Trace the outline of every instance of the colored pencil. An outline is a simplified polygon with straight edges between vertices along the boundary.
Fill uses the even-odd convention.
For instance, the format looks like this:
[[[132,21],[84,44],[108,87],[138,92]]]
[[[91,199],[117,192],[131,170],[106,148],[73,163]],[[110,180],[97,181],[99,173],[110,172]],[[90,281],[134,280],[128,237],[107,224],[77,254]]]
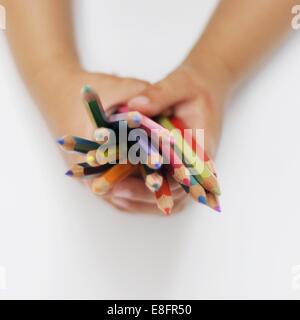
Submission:
[[[114,165],[108,164],[102,166],[94,167],[91,166],[87,163],[80,163],[78,164],[73,165],[69,171],[67,171],[66,175],[69,176],[73,177],[77,177],[77,178],[86,176],[99,174],[104,172],[111,168]]]
[[[172,138],[167,129],[163,127],[146,116],[142,116],[142,120],[141,127],[149,134],[153,133],[157,135],[156,137],[158,141],[156,141],[159,145],[162,152],[163,161],[168,164],[169,170],[176,181],[186,186],[190,186],[189,172],[172,148],[174,142]],[[168,144],[169,148],[164,148],[164,143]],[[153,146],[156,142],[151,139],[151,143]],[[162,141],[159,136],[163,137]]]
[[[217,175],[214,162],[210,159],[205,151],[202,147],[190,133],[191,132],[187,131],[185,126],[182,120],[178,118],[174,117],[173,116],[170,120],[174,127],[180,130],[183,137],[187,138],[186,142],[187,141],[200,158],[204,161],[206,166],[210,169],[215,176],[217,176]]]
[[[173,140],[168,130],[167,130],[162,126],[158,123],[146,116],[138,112],[134,112],[134,113],[131,118],[134,118],[134,128],[138,128],[139,127],[143,129],[147,132],[150,137],[152,132],[156,137],[158,133],[159,133],[161,137],[162,138],[166,139],[170,144],[173,144]],[[119,114],[116,114],[116,117],[111,119],[121,119],[123,120],[128,118],[127,114],[131,114],[131,113],[126,105],[122,105],[118,110]]]
[[[177,182],[188,187],[190,186],[190,174],[189,170],[185,167],[181,160],[177,155],[172,147],[170,147],[167,155],[167,151],[163,148],[162,152],[163,152],[164,163],[168,163],[165,165],[169,172]]]
[[[151,192],[157,192],[161,187],[163,182],[163,178],[161,174],[157,171],[151,169],[147,166],[145,165],[141,165],[140,168],[141,173],[144,178],[145,182],[146,185]]]
[[[95,178],[92,184],[92,188],[93,192],[97,194],[102,195],[106,194],[113,186],[116,183],[123,180],[124,179],[135,172],[136,168],[136,166],[134,166],[128,163],[129,164],[118,164],[114,166],[105,173],[100,177]]]
[[[156,170],[160,169],[162,165],[163,161],[163,160],[156,147],[149,141],[148,136],[144,135],[140,136],[138,142],[141,149],[146,158],[142,160],[145,160],[145,164],[150,168]]]
[[[74,151],[85,154],[92,150],[96,150],[100,145],[99,143],[76,136],[67,135],[57,140],[57,143],[62,146],[63,149],[69,151]]]
[[[85,85],[82,89],[82,93],[81,91],[83,102],[84,102],[86,106],[91,119],[96,127],[100,128],[101,127],[107,127],[109,126],[109,122],[105,112],[98,95],[89,85]]]
[[[163,182],[161,188],[160,187],[159,191],[155,192],[155,195],[158,207],[165,215],[169,215],[174,205],[174,203],[170,187],[166,176],[163,176]]]
[[[216,195],[209,192],[208,191],[206,195],[207,201],[207,205],[214,210],[218,212],[221,212],[221,208],[218,197]]]
[[[174,147],[177,153],[183,155],[184,161],[188,166],[190,166],[194,176],[201,185],[207,190],[217,195],[220,195],[220,190],[218,182],[215,176],[204,163],[196,154],[187,142],[183,138],[181,134],[178,130],[174,130],[175,128],[168,118],[164,117],[160,117],[156,120],[168,130],[172,131],[172,135],[176,143]]]

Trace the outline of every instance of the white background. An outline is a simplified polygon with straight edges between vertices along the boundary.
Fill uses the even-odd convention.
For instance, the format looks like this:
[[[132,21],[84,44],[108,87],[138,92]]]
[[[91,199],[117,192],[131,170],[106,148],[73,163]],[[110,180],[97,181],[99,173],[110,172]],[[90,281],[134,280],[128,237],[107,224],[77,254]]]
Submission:
[[[0,31],[0,129],[1,144],[0,171],[0,261],[2,276],[6,274],[6,290],[0,287],[0,298],[138,298],[142,299],[155,298],[228,298],[300,298],[300,291],[297,291],[300,260],[300,212],[299,208],[300,118],[300,32],[293,31],[290,38],[244,86],[229,104],[222,141],[217,158],[218,172],[221,178],[223,215],[217,215],[202,206],[191,204],[183,213],[166,218],[156,215],[121,213],[109,207],[82,186],[64,176],[65,165],[40,115],[27,92],[15,68],[5,40],[5,32]],[[217,1],[193,0],[156,0],[148,1],[128,0],[90,1],[74,0],[78,44],[85,67],[90,70],[110,72],[156,81],[168,73],[180,62],[204,27]]]

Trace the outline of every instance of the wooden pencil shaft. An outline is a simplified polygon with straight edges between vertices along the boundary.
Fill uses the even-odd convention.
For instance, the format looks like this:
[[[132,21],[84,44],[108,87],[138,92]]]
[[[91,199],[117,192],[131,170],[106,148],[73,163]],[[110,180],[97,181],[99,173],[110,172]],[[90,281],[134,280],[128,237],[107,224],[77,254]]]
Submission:
[[[116,165],[108,171],[103,175],[103,179],[104,179],[110,184],[112,184],[123,179],[124,178],[135,170],[135,168],[133,165],[129,164],[120,164]]]
[[[157,171],[149,167],[145,164],[141,164],[141,166],[146,175],[148,175],[152,174],[156,172]]]
[[[104,166],[93,167],[91,166],[87,163],[79,163],[81,164],[74,165],[71,170],[73,172],[74,176],[79,176],[79,177],[83,176],[87,176],[99,174],[104,172],[110,169],[113,165],[109,164],[103,165]],[[76,172],[78,172],[78,175],[76,175]]]
[[[218,212],[221,212],[221,209],[218,197],[214,194],[209,192],[206,193],[207,201],[207,205],[212,209]]]
[[[131,165],[132,164],[117,164],[105,173],[100,177],[99,178],[95,178],[92,184],[92,189],[96,194],[103,195],[107,193],[113,186],[116,183],[124,179],[131,174],[135,173],[136,167]]]

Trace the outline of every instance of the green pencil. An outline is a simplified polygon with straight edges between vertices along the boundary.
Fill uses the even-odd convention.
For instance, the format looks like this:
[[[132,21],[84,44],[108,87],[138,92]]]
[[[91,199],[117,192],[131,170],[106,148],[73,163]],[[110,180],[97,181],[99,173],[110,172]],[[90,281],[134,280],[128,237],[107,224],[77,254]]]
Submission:
[[[84,102],[86,106],[91,119],[97,128],[104,127],[109,127],[110,125],[107,117],[98,95],[89,85],[85,85],[82,89],[81,94],[82,94],[83,102]]]

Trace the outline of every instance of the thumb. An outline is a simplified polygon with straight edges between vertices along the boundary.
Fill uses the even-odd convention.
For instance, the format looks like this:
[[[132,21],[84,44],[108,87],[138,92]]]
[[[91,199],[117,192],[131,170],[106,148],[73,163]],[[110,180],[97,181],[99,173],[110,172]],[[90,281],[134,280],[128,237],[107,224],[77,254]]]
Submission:
[[[161,113],[166,109],[184,101],[188,95],[187,94],[187,88],[181,78],[175,74],[169,76],[165,79],[155,84],[149,86],[138,95],[130,100],[128,103],[129,110],[133,110],[138,111],[148,116],[155,116]]]

